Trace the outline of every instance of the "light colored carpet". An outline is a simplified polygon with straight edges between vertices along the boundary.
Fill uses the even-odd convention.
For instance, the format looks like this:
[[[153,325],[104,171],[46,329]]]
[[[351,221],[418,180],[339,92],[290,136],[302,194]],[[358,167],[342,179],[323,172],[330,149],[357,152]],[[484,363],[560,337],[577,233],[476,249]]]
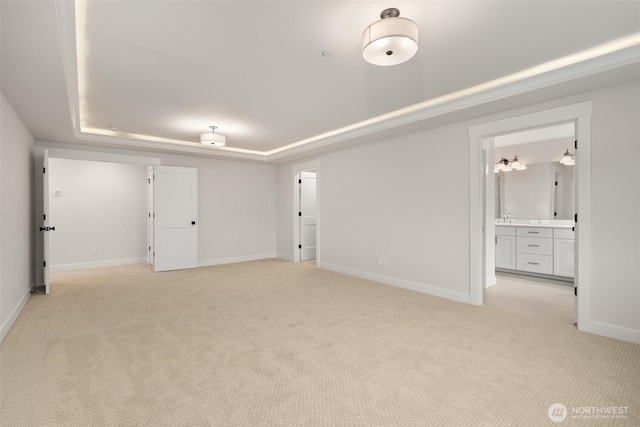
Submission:
[[[484,291],[484,303],[489,306],[516,313],[559,322],[567,324],[574,324],[574,296],[573,283],[507,273],[496,272],[497,283]]]
[[[51,296],[33,296],[0,347],[1,426],[413,426],[552,425],[546,411],[553,402],[572,407],[628,407],[626,418],[588,421],[568,417],[562,425],[640,425],[640,346],[580,332],[573,327],[487,307],[475,307],[322,270],[309,263],[269,260],[155,274],[144,264],[54,274]]]

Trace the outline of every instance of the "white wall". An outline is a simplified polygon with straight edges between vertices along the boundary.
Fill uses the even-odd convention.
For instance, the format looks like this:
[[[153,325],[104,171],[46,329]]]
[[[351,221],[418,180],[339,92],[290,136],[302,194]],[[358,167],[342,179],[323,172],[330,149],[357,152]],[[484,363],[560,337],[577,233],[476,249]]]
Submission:
[[[33,158],[34,140],[22,121],[3,93],[1,93],[0,115],[0,276],[0,341],[4,338],[27,301],[34,282],[33,246],[34,237],[32,199],[34,176],[34,162]]]
[[[320,235],[318,265],[330,269],[464,301],[468,293],[469,277],[468,168],[462,167],[452,170],[450,165],[467,165],[469,160],[465,127],[455,126],[432,130],[356,147],[321,156],[318,179],[320,203],[319,208]],[[279,189],[278,250],[289,257],[294,253],[283,245],[291,240],[293,179],[290,172],[290,165],[281,165],[279,172],[279,184],[285,188]],[[387,259],[387,267],[377,265],[379,256]]]
[[[320,163],[319,185],[320,197],[320,247],[319,266],[464,301],[469,295],[469,170],[469,142],[467,134],[468,126],[593,99],[592,216],[592,275],[592,320],[609,326],[600,332],[606,334],[613,328],[626,330],[640,342],[640,184],[640,127],[640,82],[635,82],[527,107],[445,127],[361,146],[316,157]],[[288,176],[291,165],[282,164],[278,173],[278,222],[277,250],[286,258],[292,255],[292,249],[283,246],[292,239],[291,180]],[[388,268],[380,267],[375,263],[378,256],[388,257]]]
[[[640,81],[632,84],[619,86],[595,94],[592,133],[592,213],[593,263],[592,316],[594,320],[612,325],[618,325],[637,331],[640,342],[640,253]]]
[[[147,185],[146,166],[129,164],[53,158],[49,159],[49,217],[51,226],[55,226],[56,230],[50,233],[51,272],[58,271],[142,262],[146,262],[147,250]],[[61,196],[57,197],[53,195],[54,190],[60,190]],[[91,253],[92,248],[96,248],[96,254]]]

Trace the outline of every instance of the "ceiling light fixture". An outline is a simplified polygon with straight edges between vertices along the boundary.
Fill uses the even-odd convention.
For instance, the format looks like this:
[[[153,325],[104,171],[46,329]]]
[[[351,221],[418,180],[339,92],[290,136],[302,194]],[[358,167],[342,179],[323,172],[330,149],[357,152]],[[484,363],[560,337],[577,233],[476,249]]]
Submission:
[[[571,165],[575,165],[575,162],[574,155],[570,153],[568,149],[566,149],[566,151],[560,161],[560,163],[567,166]]]
[[[207,132],[200,135],[200,142],[203,144],[213,146],[221,147],[226,145],[226,139],[225,135],[213,133],[218,126],[209,126],[212,132]]]
[[[400,11],[395,8],[384,9],[380,15],[380,20],[373,23],[366,28],[363,34],[363,56],[366,61],[375,65],[386,66],[399,64],[409,60],[414,56],[418,48],[418,28],[415,22],[409,19],[399,17]]]

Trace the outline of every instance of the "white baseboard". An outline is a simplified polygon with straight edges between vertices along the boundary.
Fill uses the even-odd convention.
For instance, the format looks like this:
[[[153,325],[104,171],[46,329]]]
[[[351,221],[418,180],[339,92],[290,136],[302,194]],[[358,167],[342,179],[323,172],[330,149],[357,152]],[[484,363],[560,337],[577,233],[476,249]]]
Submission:
[[[132,264],[143,263],[147,263],[147,257],[141,257],[143,258],[137,258],[121,259],[84,263],[62,264],[56,265],[52,265],[50,269],[51,272],[56,272],[78,270],[95,268],[115,266]]]
[[[28,300],[31,295],[31,291],[35,288],[36,284],[34,282],[27,290],[13,310],[9,316],[2,325],[0,332],[0,343],[2,342],[20,314],[26,304]]]
[[[486,281],[485,288],[488,288],[497,284],[497,279],[495,275],[494,276],[488,277],[487,276]]]
[[[386,284],[423,293],[456,301],[466,303],[470,303],[470,295],[437,287],[424,284],[378,274],[349,268],[317,261],[317,267],[337,272]]]
[[[273,258],[277,257],[275,253],[268,253],[264,254],[257,254],[245,256],[235,257],[222,258],[210,260],[200,260],[199,265],[200,267],[220,265],[241,262],[251,261],[265,259]]]
[[[582,324],[580,330],[587,332],[621,340],[631,342],[636,344],[640,344],[640,330],[628,328],[603,322],[591,320],[585,328]]]
[[[294,261],[294,259],[293,255],[290,254],[278,253],[276,255],[277,258],[282,259],[289,261]]]

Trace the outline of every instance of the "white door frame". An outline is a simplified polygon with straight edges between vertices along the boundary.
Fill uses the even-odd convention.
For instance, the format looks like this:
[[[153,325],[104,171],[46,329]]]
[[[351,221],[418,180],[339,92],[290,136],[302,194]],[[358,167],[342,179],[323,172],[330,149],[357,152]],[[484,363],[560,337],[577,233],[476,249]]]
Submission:
[[[300,200],[298,188],[298,184],[299,174],[303,171],[315,170],[316,174],[316,183],[317,187],[316,198],[316,262],[319,262],[321,258],[320,229],[321,231],[320,208],[320,163],[318,159],[312,161],[291,165],[291,178],[293,197],[293,229],[291,246],[293,253],[293,258],[294,262],[299,262],[301,257],[299,246],[301,238],[300,235],[300,218],[298,214],[300,205]]]
[[[493,175],[491,168],[483,167],[486,161],[483,157],[483,140],[505,134],[563,123],[574,122],[576,126],[575,136],[579,147],[576,151],[576,202],[575,209],[579,219],[576,225],[576,263],[575,286],[579,286],[577,309],[578,313],[577,320],[578,329],[590,332],[592,328],[591,313],[591,146],[591,117],[593,113],[593,101],[587,101],[579,103],[481,124],[469,127],[470,160],[470,304],[482,305],[486,278],[486,245],[485,232],[494,221],[493,215],[485,215],[484,196],[489,175]]]

